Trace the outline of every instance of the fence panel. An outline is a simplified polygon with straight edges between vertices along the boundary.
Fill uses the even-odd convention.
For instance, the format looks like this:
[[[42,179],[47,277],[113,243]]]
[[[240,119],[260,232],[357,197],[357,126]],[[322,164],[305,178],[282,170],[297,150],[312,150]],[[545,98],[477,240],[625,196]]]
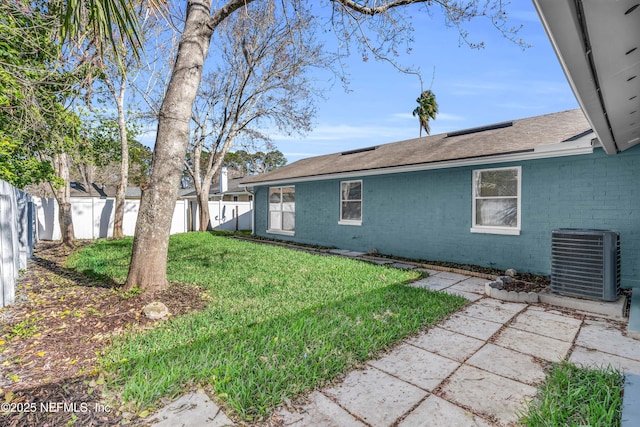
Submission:
[[[32,256],[34,246],[37,240],[58,240],[61,236],[58,221],[58,207],[55,199],[34,197],[20,191],[0,179],[0,282],[1,292],[0,307],[12,304],[15,298],[15,282],[20,270],[26,268],[28,259]],[[113,227],[115,204],[114,199],[85,198],[71,198],[75,238],[90,239],[109,237],[113,236]],[[214,228],[229,230],[252,230],[252,202],[220,202],[210,202],[211,221]],[[186,200],[177,200],[171,226],[171,234],[186,232],[197,227],[197,204]],[[134,235],[140,200],[126,200],[123,229],[124,235]]]
[[[209,206],[211,226],[215,229],[220,229],[232,231],[243,230],[252,230],[252,216],[253,202],[247,202],[215,201],[210,201]]]
[[[0,180],[0,289],[0,308],[14,303],[15,297],[15,283],[20,270],[26,268],[28,259],[32,256],[34,245],[36,241],[35,230],[33,225],[35,212],[29,195],[17,189],[4,181]]]
[[[75,237],[79,239],[92,239],[112,237],[115,211],[115,199],[111,198],[104,199],[98,198],[71,198],[73,224]],[[58,204],[54,198],[40,198],[34,197],[35,207],[37,214],[37,225],[38,235],[41,240],[59,240],[61,236],[58,220]],[[189,231],[189,203],[185,200],[178,200],[175,207],[170,232],[174,234]],[[123,233],[127,236],[134,236],[140,200],[126,200],[123,224]]]

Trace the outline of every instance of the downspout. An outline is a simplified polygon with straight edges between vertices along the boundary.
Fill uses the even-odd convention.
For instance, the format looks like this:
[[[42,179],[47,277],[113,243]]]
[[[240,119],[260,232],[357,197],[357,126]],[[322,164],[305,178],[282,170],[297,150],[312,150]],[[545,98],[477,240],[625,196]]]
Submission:
[[[251,234],[255,236],[255,193],[249,190],[247,186],[244,186],[244,191],[252,196],[251,205]]]

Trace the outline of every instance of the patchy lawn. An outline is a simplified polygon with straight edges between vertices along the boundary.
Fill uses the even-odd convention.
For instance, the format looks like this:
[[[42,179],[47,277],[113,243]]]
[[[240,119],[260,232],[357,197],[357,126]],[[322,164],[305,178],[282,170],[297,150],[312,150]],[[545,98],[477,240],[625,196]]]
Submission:
[[[531,401],[521,420],[522,425],[534,427],[541,426],[606,426],[615,427],[621,425],[623,387],[624,379],[622,373],[612,368],[595,369],[578,367],[565,361],[553,365],[547,373],[547,377],[545,381],[539,388],[535,399]]]
[[[119,411],[143,411],[198,384],[204,386],[239,417],[247,421],[260,421],[285,399],[323,385],[406,337],[439,320],[466,304],[463,298],[405,286],[420,274],[333,256],[324,256],[213,236],[207,233],[190,233],[171,237],[168,273],[174,287],[158,295],[120,295],[113,289],[125,279],[132,240],[102,241],[82,249],[70,257],[68,265],[83,275],[62,269],[67,286],[55,284],[38,288],[27,300],[24,312],[29,312],[30,300],[43,300],[57,326],[42,318],[44,311],[35,313],[37,332],[17,334],[18,330],[30,328],[27,316],[15,316],[3,332],[6,351],[0,354],[0,359],[9,360],[17,380],[4,375],[2,388],[16,391],[46,378],[34,369],[41,359],[43,327],[53,336],[61,325],[60,342],[66,342],[70,353],[57,352],[55,363],[67,370],[51,373],[51,380],[80,375],[95,375],[82,383],[84,393],[102,388],[99,383],[106,382],[106,394],[111,402],[128,402]],[[170,319],[153,325],[140,314],[141,307],[153,297],[167,304],[172,314]],[[24,366],[19,354],[35,353],[29,366]],[[100,319],[119,318],[101,329]],[[75,295],[87,293],[76,303],[71,303]],[[88,346],[82,357],[78,357],[80,346]],[[103,351],[97,360],[95,351]]]

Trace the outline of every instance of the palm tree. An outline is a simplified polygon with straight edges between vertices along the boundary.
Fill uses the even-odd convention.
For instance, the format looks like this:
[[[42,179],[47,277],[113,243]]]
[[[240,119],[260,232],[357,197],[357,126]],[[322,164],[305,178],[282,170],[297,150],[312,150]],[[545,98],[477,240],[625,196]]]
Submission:
[[[438,106],[435,97],[435,95],[430,89],[422,92],[420,96],[415,100],[419,105],[414,110],[412,114],[419,118],[420,128],[420,138],[422,135],[422,129],[424,129],[428,135],[430,134],[429,119],[435,119],[438,112]]]
[[[102,53],[102,47],[106,42],[116,47],[115,35],[117,31],[120,40],[126,40],[132,48],[135,55],[139,54],[142,48],[139,36],[139,24],[132,0],[62,0],[58,15],[60,19],[60,33],[63,41],[74,40],[88,36],[98,47]],[[158,10],[160,0],[149,0],[145,2],[150,8]]]

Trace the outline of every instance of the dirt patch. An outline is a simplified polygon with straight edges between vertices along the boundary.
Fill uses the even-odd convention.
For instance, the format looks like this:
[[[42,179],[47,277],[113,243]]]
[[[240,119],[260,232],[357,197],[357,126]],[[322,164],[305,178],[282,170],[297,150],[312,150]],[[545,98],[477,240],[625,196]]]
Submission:
[[[62,425],[74,420],[78,426],[122,425],[122,415],[117,409],[107,412],[100,408],[100,382],[97,357],[113,338],[126,330],[151,328],[158,322],[146,318],[142,313],[142,307],[153,301],[161,301],[168,307],[171,317],[203,309],[209,300],[202,289],[190,285],[172,284],[164,291],[125,296],[120,290],[120,284],[112,282],[100,282],[66,268],[65,261],[71,250],[55,243],[41,241],[27,270],[19,281],[15,304],[0,311],[1,326],[0,333],[0,402],[14,403],[11,413],[1,423],[9,426]],[[35,407],[36,411],[15,411]]]
[[[503,283],[501,290],[520,292],[533,292],[538,293],[545,289],[548,285],[543,283],[537,282],[531,282],[520,280],[513,280],[508,283]]]

